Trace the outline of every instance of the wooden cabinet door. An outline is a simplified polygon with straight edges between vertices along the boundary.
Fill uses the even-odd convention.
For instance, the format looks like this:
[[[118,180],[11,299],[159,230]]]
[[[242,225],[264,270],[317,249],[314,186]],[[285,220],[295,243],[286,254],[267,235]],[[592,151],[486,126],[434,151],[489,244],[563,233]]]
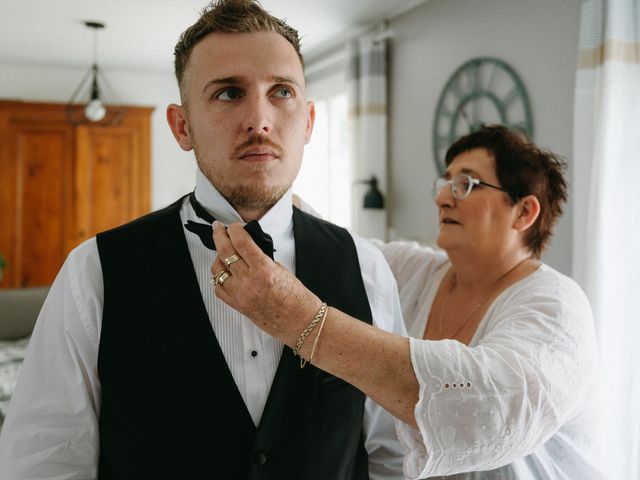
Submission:
[[[14,263],[16,248],[17,228],[17,214],[16,210],[17,200],[17,175],[16,164],[10,156],[8,143],[9,135],[9,122],[10,116],[8,110],[0,108],[0,252],[7,264],[3,272],[3,276],[0,280],[0,287],[9,287],[13,286],[17,278],[15,274]]]
[[[47,285],[52,282],[66,255],[66,243],[71,219],[64,214],[71,206],[71,181],[73,158],[73,130],[67,126],[34,126],[10,124],[7,129],[7,157],[3,160],[2,185],[10,194],[4,198],[2,207],[3,249],[9,263],[3,283],[17,287],[27,287]]]
[[[67,122],[64,105],[5,101],[0,101],[0,252],[8,262],[0,288],[19,288],[51,284],[70,250],[83,241],[102,231],[129,221],[150,211],[150,115],[153,108],[127,107],[126,117],[119,126],[72,125]]]
[[[123,224],[149,211],[149,130],[142,127],[140,119],[131,113],[120,126],[107,128],[90,126],[78,127],[76,131],[76,146],[77,158],[75,186],[77,198],[76,216],[77,220],[77,240],[81,241],[103,231]]]

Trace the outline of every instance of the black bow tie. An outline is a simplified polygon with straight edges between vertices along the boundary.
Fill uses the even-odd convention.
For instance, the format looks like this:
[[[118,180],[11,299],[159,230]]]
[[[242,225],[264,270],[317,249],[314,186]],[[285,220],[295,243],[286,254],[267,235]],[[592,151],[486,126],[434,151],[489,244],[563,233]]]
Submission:
[[[197,235],[205,246],[212,250],[216,250],[212,235],[212,224],[216,219],[196,200],[194,192],[189,195],[189,200],[197,216],[208,223],[204,224],[188,220],[184,227],[189,231]],[[271,236],[263,231],[257,221],[253,220],[245,225],[244,227],[254,241],[264,253],[273,259],[273,251],[274,253],[273,242]]]

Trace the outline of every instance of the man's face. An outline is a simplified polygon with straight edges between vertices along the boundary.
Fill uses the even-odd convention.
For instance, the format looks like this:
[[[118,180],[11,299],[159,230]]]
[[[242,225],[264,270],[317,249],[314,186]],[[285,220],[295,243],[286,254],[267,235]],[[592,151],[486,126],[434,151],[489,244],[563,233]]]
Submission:
[[[192,50],[185,74],[188,103],[185,108],[170,105],[168,114],[171,127],[181,147],[186,150],[193,148],[200,169],[225,198],[242,214],[241,210],[267,210],[289,189],[299,170],[305,144],[309,142],[315,114],[313,104],[306,101],[304,93],[304,77],[301,62],[292,45],[281,35],[269,32],[235,34],[213,33],[204,38]],[[170,112],[172,107],[179,109],[184,120],[182,136],[177,132]]]

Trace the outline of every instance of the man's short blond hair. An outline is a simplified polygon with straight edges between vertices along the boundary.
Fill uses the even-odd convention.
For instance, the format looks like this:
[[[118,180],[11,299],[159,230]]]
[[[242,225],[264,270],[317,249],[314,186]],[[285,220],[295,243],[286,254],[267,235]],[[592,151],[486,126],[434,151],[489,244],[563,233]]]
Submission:
[[[180,38],[174,49],[175,61],[175,73],[180,91],[182,103],[186,105],[187,93],[185,74],[190,54],[196,44],[211,33],[241,33],[272,32],[282,35],[294,48],[303,66],[304,66],[303,58],[300,49],[300,39],[297,31],[288,25],[284,20],[278,19],[262,8],[259,2],[255,0],[218,0],[212,2],[205,8],[197,21],[181,34]]]

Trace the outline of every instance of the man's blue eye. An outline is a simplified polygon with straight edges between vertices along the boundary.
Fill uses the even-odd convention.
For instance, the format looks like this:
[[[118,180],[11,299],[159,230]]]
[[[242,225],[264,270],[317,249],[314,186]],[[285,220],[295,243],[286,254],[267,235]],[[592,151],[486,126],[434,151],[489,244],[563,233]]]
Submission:
[[[228,88],[216,94],[215,98],[219,100],[235,100],[240,98],[241,97],[241,93],[239,89],[235,88]]]
[[[278,96],[285,98],[289,98],[295,95],[293,91],[290,87],[282,86],[277,89],[275,93]]]

